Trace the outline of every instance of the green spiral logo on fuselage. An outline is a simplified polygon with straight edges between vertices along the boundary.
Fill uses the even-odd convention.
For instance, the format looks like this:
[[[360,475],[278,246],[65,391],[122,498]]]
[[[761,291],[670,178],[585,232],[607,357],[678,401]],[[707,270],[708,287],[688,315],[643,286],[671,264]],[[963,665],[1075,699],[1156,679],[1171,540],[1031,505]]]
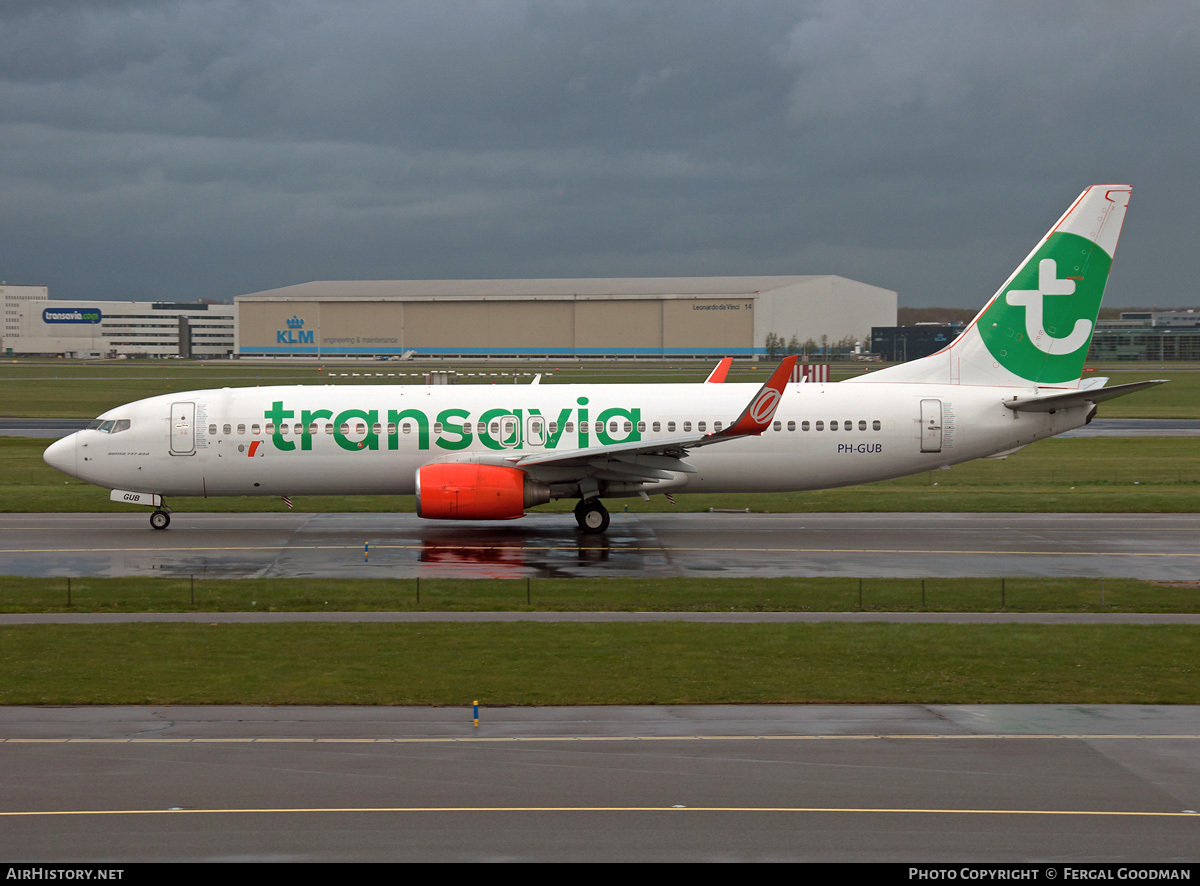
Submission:
[[[1093,242],[1079,235],[1053,232],[1014,278],[1008,288],[994,300],[979,322],[979,334],[994,359],[1011,372],[1029,381],[1041,383],[1058,383],[1080,378],[1111,265],[1111,258]]]

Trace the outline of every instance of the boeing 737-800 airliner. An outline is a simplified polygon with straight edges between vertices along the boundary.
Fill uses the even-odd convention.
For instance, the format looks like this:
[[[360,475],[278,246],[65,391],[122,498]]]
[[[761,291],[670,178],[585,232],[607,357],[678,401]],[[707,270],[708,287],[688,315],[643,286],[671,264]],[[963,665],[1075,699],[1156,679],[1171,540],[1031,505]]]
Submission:
[[[417,386],[295,386],[208,390],[152,397],[105,412],[88,427],[48,447],[44,459],[58,470],[112,490],[113,500],[152,506],[151,526],[163,530],[170,522],[166,496],[357,494],[416,495],[418,515],[432,519],[494,520],[515,518],[551,499],[577,498],[575,516],[583,532],[604,532],[610,519],[601,499],[681,492],[739,493],[808,490],[877,481],[1005,453],[1087,423],[1099,402],[1158,382],[1103,387],[1107,379],[1082,379],[1082,371],[1131,191],[1127,185],[1095,185],[1083,192],[956,341],[934,355],[837,383],[790,383],[795,357],[788,357],[762,386],[723,383],[725,362],[706,383],[635,385]]]

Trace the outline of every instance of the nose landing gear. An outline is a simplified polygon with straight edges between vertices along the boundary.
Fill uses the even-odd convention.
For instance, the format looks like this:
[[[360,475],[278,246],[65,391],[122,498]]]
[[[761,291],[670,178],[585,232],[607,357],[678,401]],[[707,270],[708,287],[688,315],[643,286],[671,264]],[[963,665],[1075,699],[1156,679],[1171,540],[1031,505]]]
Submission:
[[[603,534],[610,525],[610,516],[607,510],[597,498],[589,499],[581,499],[574,509],[574,516],[579,526],[586,534]]]
[[[167,511],[159,509],[154,511],[150,517],[150,523],[153,529],[158,530],[164,530],[169,526],[170,520],[170,516]]]

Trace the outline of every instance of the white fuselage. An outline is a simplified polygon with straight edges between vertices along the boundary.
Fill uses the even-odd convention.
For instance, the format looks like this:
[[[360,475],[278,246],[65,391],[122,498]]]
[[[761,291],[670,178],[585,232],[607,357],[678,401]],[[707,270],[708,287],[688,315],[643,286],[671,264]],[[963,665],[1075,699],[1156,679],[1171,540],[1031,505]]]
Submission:
[[[657,385],[327,386],[261,387],[197,391],[153,397],[108,411],[100,419],[115,422],[107,433],[100,429],[83,430],[53,445],[46,460],[70,474],[102,487],[171,496],[347,494],[413,494],[416,470],[435,461],[479,461],[501,464],[520,456],[715,430],[734,421],[758,388],[755,384],[665,384]],[[1084,424],[1089,408],[1081,406],[1050,413],[1014,412],[1001,403],[1018,389],[927,384],[809,384],[789,384],[766,433],[694,449],[685,460],[696,472],[671,472],[641,491],[748,492],[805,490],[863,483],[910,474],[1003,452]],[[559,482],[553,497],[576,494],[562,484],[570,473],[554,466],[528,471],[550,485]],[[632,487],[611,482],[604,496],[633,495]]]

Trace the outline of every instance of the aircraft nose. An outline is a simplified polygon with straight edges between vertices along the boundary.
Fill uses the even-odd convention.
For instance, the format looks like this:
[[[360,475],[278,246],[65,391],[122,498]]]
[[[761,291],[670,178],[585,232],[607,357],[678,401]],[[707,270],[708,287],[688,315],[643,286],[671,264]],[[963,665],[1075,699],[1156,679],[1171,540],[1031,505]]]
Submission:
[[[72,434],[58,440],[46,449],[43,455],[44,461],[53,468],[73,476],[76,476],[76,450],[77,434]]]

